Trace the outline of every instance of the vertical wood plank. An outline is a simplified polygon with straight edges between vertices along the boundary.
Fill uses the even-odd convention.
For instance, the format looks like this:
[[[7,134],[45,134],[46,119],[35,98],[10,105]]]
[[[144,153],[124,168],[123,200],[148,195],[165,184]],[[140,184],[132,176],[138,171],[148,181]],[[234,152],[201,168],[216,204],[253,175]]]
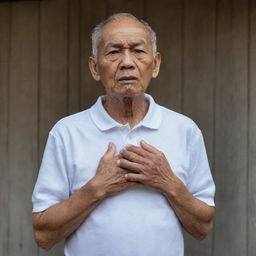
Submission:
[[[1,208],[0,221],[0,256],[9,255],[8,246],[9,230],[8,226],[9,222],[9,182],[8,159],[8,107],[9,103],[8,86],[9,79],[8,78],[9,57],[10,31],[10,3],[2,3],[0,6],[0,176],[1,174],[0,183],[0,204]]]
[[[249,137],[248,168],[248,189],[247,193],[248,209],[248,217],[247,221],[248,233],[248,256],[253,256],[256,251],[255,235],[256,231],[256,181],[256,120],[256,59],[256,0],[251,0],[250,3],[250,27],[249,25],[250,30],[249,45],[250,45],[249,52],[250,57],[249,68],[249,131]]]
[[[148,92],[151,93],[157,102],[173,110],[181,112],[182,110],[182,89],[183,79],[182,77],[183,41],[182,29],[183,25],[183,3],[179,0],[159,0],[157,4],[153,1],[146,1],[146,16],[149,23],[152,26],[156,33],[158,38],[158,49],[162,56],[162,62],[158,78],[152,81]]]
[[[213,132],[214,108],[213,110],[214,100],[215,72],[215,17],[215,0],[203,1],[205,0],[195,0],[193,1],[185,0],[184,27],[184,113],[196,121],[202,130],[208,147],[208,154],[210,161],[212,158]]]
[[[10,120],[9,141],[9,169],[10,177],[9,200],[10,209],[9,212],[10,223],[9,250],[9,255],[17,255],[22,256],[33,255],[37,255],[37,249],[32,236],[31,213],[32,206],[31,203],[31,195],[35,180],[35,171],[37,167],[37,133],[38,129],[37,118],[38,72],[38,3],[34,2],[21,2],[12,4],[11,52],[10,61],[10,112],[9,116]]]
[[[41,1],[40,4],[40,104],[39,108],[40,114],[39,124],[40,140],[39,142],[40,146],[40,158],[41,158],[49,131],[57,120],[68,114],[67,94],[68,90],[68,40],[67,36],[68,26],[68,0],[54,0],[52,1]],[[39,256],[48,255],[63,255],[63,243],[59,243],[48,253],[40,249]]]
[[[55,122],[67,114],[67,58],[68,54],[67,33],[67,26],[68,22],[67,11],[67,0],[54,0],[52,1],[44,1],[40,2],[40,152],[42,152],[49,131]]]
[[[247,255],[247,232],[246,228],[247,218],[246,191],[247,193],[247,103],[248,97],[247,93],[248,51],[248,1],[240,0],[227,1],[221,0],[218,4],[217,39],[217,59],[216,82],[216,143],[215,154],[216,158],[215,163],[216,169],[215,174],[215,178],[217,186],[217,195],[216,199],[217,209],[217,215],[215,221],[214,246],[214,256],[231,255],[236,256]]]
[[[79,111],[80,101],[79,103],[80,69],[80,16],[79,18],[80,10],[80,0],[69,0],[69,23],[68,28],[69,28],[68,32],[69,54],[69,64],[68,62],[69,67],[68,72],[68,115]]]
[[[80,22],[81,26],[80,34],[81,40],[81,61],[80,59],[81,67],[81,73],[80,96],[80,100],[81,104],[80,108],[83,109],[89,108],[93,104],[94,104],[97,99],[99,95],[105,94],[103,86],[100,82],[95,82],[91,75],[88,65],[88,59],[91,54],[91,37],[90,39],[91,32],[95,25],[105,18],[107,14],[107,6],[106,1],[99,0],[89,1],[84,0],[80,0],[81,2]]]
[[[184,109],[184,113],[192,118],[199,126],[203,133],[207,149],[208,158],[212,168],[213,164],[214,119],[214,97],[215,75],[215,12],[215,0],[211,0],[207,1],[203,0],[185,0],[184,9]],[[205,240],[200,242],[194,239],[190,235],[186,235],[185,246],[185,255],[194,256],[202,255],[206,256],[210,256],[212,251],[212,235],[210,234]]]
[[[110,15],[114,14],[115,13],[130,13],[136,16],[136,17],[144,19],[144,0],[121,0],[123,1],[117,0],[109,0],[108,13]]]

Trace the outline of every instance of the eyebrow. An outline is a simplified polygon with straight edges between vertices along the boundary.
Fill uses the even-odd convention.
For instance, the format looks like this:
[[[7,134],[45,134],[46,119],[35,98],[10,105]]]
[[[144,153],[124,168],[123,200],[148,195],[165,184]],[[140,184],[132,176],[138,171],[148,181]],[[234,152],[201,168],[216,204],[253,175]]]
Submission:
[[[124,45],[121,43],[111,43],[111,42],[107,44],[106,47],[107,48],[112,48],[110,47],[115,48],[123,48]],[[134,42],[130,44],[128,45],[133,48],[141,45],[145,45],[145,41],[141,40],[140,41]]]

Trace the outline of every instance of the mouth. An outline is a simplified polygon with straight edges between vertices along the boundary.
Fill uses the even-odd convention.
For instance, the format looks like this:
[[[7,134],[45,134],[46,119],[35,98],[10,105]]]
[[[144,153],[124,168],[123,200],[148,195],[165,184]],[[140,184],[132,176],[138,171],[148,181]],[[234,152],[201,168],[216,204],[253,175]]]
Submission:
[[[129,83],[137,81],[139,79],[135,76],[124,76],[118,79],[119,82],[124,82]]]

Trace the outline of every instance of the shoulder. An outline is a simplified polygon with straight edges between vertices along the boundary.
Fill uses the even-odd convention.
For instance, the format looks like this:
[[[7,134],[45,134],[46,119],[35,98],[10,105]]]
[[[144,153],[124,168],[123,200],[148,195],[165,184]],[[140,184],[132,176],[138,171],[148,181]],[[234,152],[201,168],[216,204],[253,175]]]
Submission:
[[[56,123],[55,124],[50,131],[50,135],[51,134],[55,136],[58,136],[72,132],[73,132],[78,129],[83,127],[86,128],[86,126],[90,125],[91,124],[90,109],[87,109],[80,112],[64,117],[61,119]]]
[[[184,138],[187,142],[187,143],[193,145],[195,140],[196,141],[202,137],[202,134],[200,129],[194,120],[193,120],[189,117],[183,114],[174,111],[160,105],[158,105],[161,111],[162,118],[161,127],[161,131],[165,134],[172,134],[172,136],[176,136],[180,138]]]
[[[174,126],[185,128],[191,130],[200,130],[196,123],[189,117],[185,115],[169,109],[163,106],[159,105],[157,106],[160,108],[162,115],[162,120],[163,124],[176,125]]]

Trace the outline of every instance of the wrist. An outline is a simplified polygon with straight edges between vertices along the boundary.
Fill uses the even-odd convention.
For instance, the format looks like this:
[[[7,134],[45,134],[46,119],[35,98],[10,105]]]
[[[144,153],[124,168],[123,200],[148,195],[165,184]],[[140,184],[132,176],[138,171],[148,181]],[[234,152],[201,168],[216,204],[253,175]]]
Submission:
[[[178,201],[178,196],[182,194],[182,190],[184,189],[184,185],[182,181],[176,176],[174,176],[169,179],[169,180],[165,185],[162,190],[162,192],[169,200],[174,201]]]
[[[103,200],[106,196],[106,193],[104,189],[104,186],[98,182],[96,178],[95,177],[91,179],[86,185],[87,185],[89,190],[90,190],[90,192],[95,198],[99,200]]]

